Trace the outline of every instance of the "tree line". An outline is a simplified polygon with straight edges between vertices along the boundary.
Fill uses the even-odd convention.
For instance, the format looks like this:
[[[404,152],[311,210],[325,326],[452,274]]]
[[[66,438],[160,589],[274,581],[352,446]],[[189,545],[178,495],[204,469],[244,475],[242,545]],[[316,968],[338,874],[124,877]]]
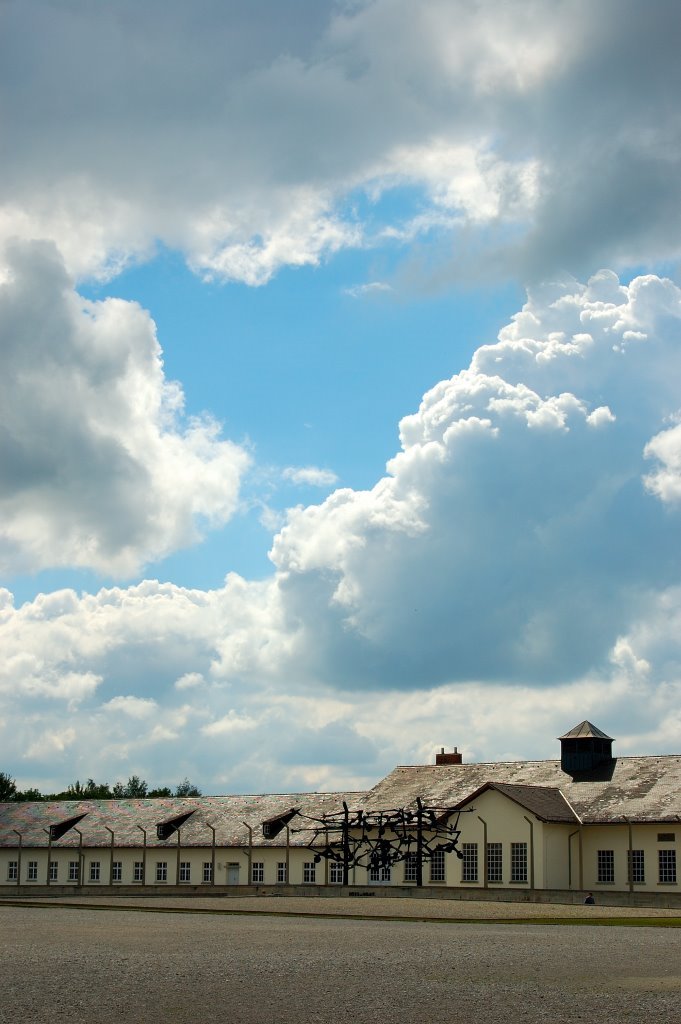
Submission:
[[[98,783],[90,777],[84,784],[77,780],[61,792],[44,794],[40,790],[32,788],[22,791],[17,788],[15,780],[8,773],[0,772],[0,802],[24,802],[74,800],[97,800],[133,798],[180,797],[198,797],[202,795],[201,791],[186,778],[173,789],[167,786],[150,788],[147,782],[135,775],[131,776],[126,783],[118,782],[111,786],[107,783]]]

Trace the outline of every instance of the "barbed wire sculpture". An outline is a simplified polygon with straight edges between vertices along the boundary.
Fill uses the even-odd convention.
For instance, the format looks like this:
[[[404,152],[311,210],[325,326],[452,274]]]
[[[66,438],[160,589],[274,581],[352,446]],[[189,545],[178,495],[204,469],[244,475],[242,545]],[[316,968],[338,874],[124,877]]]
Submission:
[[[349,884],[350,869],[361,866],[374,874],[389,869],[396,863],[410,860],[415,868],[415,881],[417,886],[423,885],[423,867],[439,852],[454,852],[461,860],[463,855],[458,846],[460,831],[458,824],[461,811],[455,807],[427,805],[417,798],[415,808],[398,808],[377,811],[351,810],[344,800],[342,811],[325,813],[318,817],[303,814],[298,807],[262,823],[264,839],[273,839],[296,817],[307,823],[289,830],[294,833],[309,834],[308,846],[317,864],[323,859],[342,866],[342,884]]]

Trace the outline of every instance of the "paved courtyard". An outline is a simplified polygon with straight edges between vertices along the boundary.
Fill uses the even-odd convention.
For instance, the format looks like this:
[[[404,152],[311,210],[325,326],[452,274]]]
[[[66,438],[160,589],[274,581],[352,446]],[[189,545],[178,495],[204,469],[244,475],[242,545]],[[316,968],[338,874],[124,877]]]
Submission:
[[[485,916],[457,922],[408,900],[244,900],[146,900],[144,909],[113,900],[111,908],[93,909],[92,901],[15,906],[0,900],[0,954],[2,958],[0,1021],[15,1024],[113,1024],[208,1022],[299,1024],[385,1024],[465,1020],[467,1024],[599,1022],[677,1024],[681,1021],[681,928],[667,928],[501,923],[517,909],[528,913],[528,906],[485,904]],[[359,915],[354,919],[326,913],[332,901]],[[307,916],[282,916],[288,902],[295,902],[297,915],[309,901]],[[402,913],[395,903],[412,904],[414,919],[394,920]],[[249,909],[267,910],[268,902],[281,912],[252,915]],[[564,908],[584,916],[584,908]],[[433,920],[418,919],[427,911]]]

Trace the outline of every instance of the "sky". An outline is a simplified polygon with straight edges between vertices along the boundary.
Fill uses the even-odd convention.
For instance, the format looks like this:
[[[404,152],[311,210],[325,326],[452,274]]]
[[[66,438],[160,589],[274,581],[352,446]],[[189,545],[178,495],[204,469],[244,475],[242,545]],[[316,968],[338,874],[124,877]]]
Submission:
[[[617,755],[681,751],[681,243],[681,8],[675,0],[480,0],[194,0],[110,0],[1,0],[0,37],[0,761],[21,787],[53,791],[89,777],[112,784],[136,773],[153,785],[174,785],[187,776],[207,794],[366,788],[397,764],[432,763],[436,749],[458,747],[467,762],[557,757],[557,737],[586,717],[615,738]]]

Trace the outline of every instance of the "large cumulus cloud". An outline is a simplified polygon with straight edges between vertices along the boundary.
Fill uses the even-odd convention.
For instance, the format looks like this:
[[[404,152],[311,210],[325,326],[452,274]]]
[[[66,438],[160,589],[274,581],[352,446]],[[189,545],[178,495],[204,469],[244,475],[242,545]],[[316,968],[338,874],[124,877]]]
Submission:
[[[612,274],[602,272],[585,287],[570,279],[538,289],[496,344],[478,350],[469,368],[430,390],[417,413],[401,422],[402,451],[388,464],[389,474],[370,492],[337,491],[321,505],[294,511],[272,548],[287,606],[299,616],[311,669],[342,685],[404,685],[476,678],[544,682],[569,679],[605,662],[618,635],[636,620],[654,592],[678,582],[680,565],[678,502],[672,480],[678,469],[678,428],[669,425],[679,410],[681,301],[677,287],[657,278],[640,278],[624,289]]]
[[[153,582],[78,597],[68,590],[14,608],[8,592],[0,603],[3,652],[0,718],[3,741],[37,778],[66,764],[112,776],[123,765],[147,773],[175,766],[219,789],[272,786],[365,784],[397,760],[429,758],[438,742],[457,742],[469,757],[519,756],[530,747],[539,757],[555,754],[552,736],[587,715],[618,736],[620,753],[673,748],[678,739],[681,674],[678,395],[681,348],[681,293],[670,281],[647,275],[624,287],[611,272],[600,272],[583,285],[568,277],[536,289],[495,343],[478,349],[468,368],[435,386],[400,426],[402,447],[371,491],[338,490],[321,504],[294,510],[272,546],[273,574],[257,584],[231,574],[220,589],[206,593]],[[9,727],[21,707],[26,734]]]
[[[92,303],[77,295],[53,244],[16,242],[8,252],[10,277],[0,287],[0,342],[3,370],[0,380],[0,568],[31,570],[52,566],[81,566],[120,576],[131,575],[145,563],[196,540],[202,524],[226,522],[236,507],[240,478],[249,460],[244,450],[220,438],[218,425],[209,419],[185,419],[181,386],[165,379],[160,349],[150,315],[134,303],[111,299]]]
[[[486,268],[528,279],[558,267],[579,271],[598,262],[630,263],[678,255],[681,142],[675,100],[681,85],[676,49],[681,13],[674,0],[637,3],[527,0],[521,3],[382,0],[359,3],[232,4],[164,2],[100,4],[13,0],[3,5],[2,76],[13,102],[5,107],[0,235],[56,239],[73,273],[110,273],[132,255],[149,255],[158,239],[183,251],[199,273],[262,284],[281,266],[314,263],[343,247],[380,244],[389,238],[448,240],[439,254],[446,274],[474,273],[482,245]],[[409,215],[381,205],[381,197],[405,187],[414,191],[414,208]],[[488,232],[461,233],[465,225]],[[449,240],[456,235],[455,261]]]

